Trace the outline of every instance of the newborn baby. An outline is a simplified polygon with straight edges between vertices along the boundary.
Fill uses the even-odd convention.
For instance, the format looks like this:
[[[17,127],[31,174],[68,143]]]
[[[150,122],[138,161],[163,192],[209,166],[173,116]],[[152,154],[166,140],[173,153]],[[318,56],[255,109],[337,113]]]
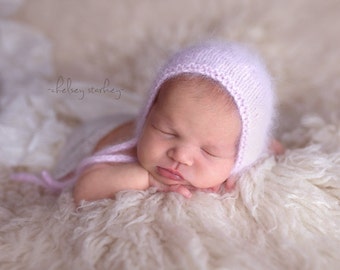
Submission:
[[[74,197],[76,202],[83,200],[94,200],[113,197],[116,192],[126,189],[146,189],[151,186],[155,186],[164,191],[176,191],[189,198],[194,189],[217,191],[223,183],[229,188],[233,186],[238,174],[250,166],[269,150],[274,112],[274,97],[270,77],[260,59],[240,44],[208,42],[188,48],[178,53],[163,67],[156,80],[145,107],[136,123],[136,141],[127,149],[115,151],[116,145],[106,152],[116,155],[117,160],[109,158],[108,162],[94,158],[91,165],[86,164],[85,168],[79,176],[74,189]],[[134,122],[116,128],[100,142],[96,149],[104,148],[106,144],[113,145],[123,136],[127,138],[133,134]],[[136,158],[131,162],[118,162],[119,155],[129,155]],[[274,142],[274,151],[281,152],[280,145]]]
[[[284,150],[279,143],[272,139],[272,127],[275,115],[275,99],[270,76],[260,58],[244,46],[236,43],[204,42],[185,49],[174,55],[160,71],[149,94],[146,104],[137,118],[117,126],[103,136],[95,146],[93,155],[83,159],[73,171],[57,181],[44,172],[41,179],[25,177],[32,182],[43,182],[45,186],[60,189],[74,184],[73,194],[76,204],[85,199],[89,201],[113,197],[116,192],[127,189],[144,190],[150,187],[156,187],[161,191],[175,191],[190,199],[193,191],[198,190],[217,192],[223,184],[226,190],[232,188],[239,175],[250,167],[268,152],[280,153]],[[24,180],[24,175],[16,176]]]

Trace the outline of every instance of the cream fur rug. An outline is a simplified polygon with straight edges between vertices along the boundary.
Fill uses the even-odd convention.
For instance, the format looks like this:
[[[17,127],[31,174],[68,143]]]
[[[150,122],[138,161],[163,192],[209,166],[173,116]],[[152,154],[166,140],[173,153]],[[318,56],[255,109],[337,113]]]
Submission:
[[[340,35],[340,5],[338,0],[250,1],[206,1],[202,0],[172,1],[108,1],[45,0],[27,1],[0,0],[0,7],[0,149],[0,269],[338,269],[340,261],[340,112],[339,108],[340,88]],[[34,171],[53,167],[60,151],[72,129],[82,121],[121,111],[138,111],[141,93],[145,93],[157,68],[171,52],[184,45],[208,37],[216,37],[246,42],[261,52],[272,72],[277,85],[280,116],[277,133],[288,149],[284,155],[276,159],[269,157],[243,176],[234,192],[223,196],[211,194],[196,193],[190,201],[177,194],[154,193],[154,190],[121,192],[114,199],[85,204],[76,210],[68,190],[58,197],[32,185],[11,182],[8,177],[13,168],[27,168]],[[102,85],[105,79],[109,79],[111,85],[124,90],[119,99],[101,94],[87,94],[82,100],[78,95],[57,94],[52,92],[60,75],[72,79],[72,86],[85,89]]]

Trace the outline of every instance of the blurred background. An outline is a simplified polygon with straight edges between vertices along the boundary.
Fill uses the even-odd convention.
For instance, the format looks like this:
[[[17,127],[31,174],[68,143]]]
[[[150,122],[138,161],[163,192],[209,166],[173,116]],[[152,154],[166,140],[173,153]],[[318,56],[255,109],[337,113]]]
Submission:
[[[280,109],[286,113],[282,126],[294,124],[295,115],[307,111],[313,111],[317,107],[320,114],[327,118],[335,118],[329,112],[329,108],[336,108],[340,92],[339,74],[340,44],[340,1],[336,0],[216,0],[212,1],[198,0],[176,0],[170,1],[148,0],[137,1],[131,0],[26,0],[1,0],[0,5],[2,20],[2,48],[16,46],[12,58],[8,58],[9,48],[2,56],[4,60],[7,56],[7,67],[2,69],[2,80],[4,85],[13,75],[15,79],[32,80],[39,75],[50,81],[55,81],[60,76],[69,77],[75,81],[96,82],[100,84],[106,79],[119,87],[140,93],[146,92],[157,70],[170,54],[182,47],[196,41],[212,38],[241,41],[248,44],[260,52],[273,75],[279,98]],[[13,23],[29,36],[34,36],[35,41],[21,38],[16,35]],[[14,76],[15,72],[19,73],[24,66],[27,76],[23,78]],[[37,68],[29,62],[41,63]],[[320,99],[325,94],[332,98]]]
[[[240,268],[283,264],[285,269],[336,269],[339,261],[337,255],[339,232],[336,225],[338,220],[340,131],[340,0],[95,0],[0,0],[0,234],[0,269],[46,269],[86,269],[87,265],[102,269],[110,265],[133,265],[135,258],[126,263],[113,261],[118,255],[109,251],[123,246],[117,237],[127,241],[123,253],[138,254],[129,246],[137,248],[137,236],[151,236],[150,241],[140,244],[153,243],[151,250],[157,249],[160,243],[151,239],[159,236],[158,224],[164,231],[161,241],[171,239],[159,260],[167,262],[191,245],[201,244],[192,254],[199,254],[208,265],[234,264],[240,261]],[[113,203],[112,211],[107,211],[107,204],[91,205],[80,215],[73,212],[73,207],[67,192],[57,199],[32,185],[18,184],[9,180],[10,173],[17,169],[33,172],[54,168],[61,150],[70,139],[73,129],[84,121],[119,112],[137,110],[141,97],[148,90],[157,70],[173,52],[189,44],[209,38],[215,38],[246,43],[261,54],[273,76],[278,96],[277,138],[283,142],[288,153],[276,162],[271,158],[258,170],[251,172],[240,196],[234,207],[226,196],[231,215],[227,220],[227,234],[220,220],[210,228],[197,219],[209,212],[217,201],[212,196],[205,213],[187,204],[190,213],[164,212],[156,223],[151,222],[155,216],[151,210],[151,219],[137,209],[120,216],[112,228],[112,221],[126,205]],[[119,100],[101,95],[89,95],[81,101],[77,96],[57,95],[51,91],[60,77],[72,79],[72,87],[88,88],[96,85],[101,86],[107,78],[111,85],[124,90]],[[227,256],[215,245],[214,239],[236,232],[226,243]],[[176,230],[184,227],[163,226],[173,213],[181,226],[181,216],[189,230]],[[158,205],[137,195],[143,208],[157,209]],[[145,216],[145,231],[134,233]],[[192,266],[197,264],[197,260],[191,262],[190,255],[181,260]],[[173,209],[176,204],[171,197],[165,208]],[[125,227],[123,238],[113,231]],[[129,206],[134,204],[132,198],[123,194],[121,198],[127,198]],[[187,245],[176,247],[181,236]],[[216,203],[215,214],[224,213]],[[141,258],[146,262],[150,253]],[[245,248],[248,237],[253,237]],[[191,239],[191,234],[201,237]],[[97,216],[104,218],[95,222]],[[169,237],[163,237],[169,231]]]

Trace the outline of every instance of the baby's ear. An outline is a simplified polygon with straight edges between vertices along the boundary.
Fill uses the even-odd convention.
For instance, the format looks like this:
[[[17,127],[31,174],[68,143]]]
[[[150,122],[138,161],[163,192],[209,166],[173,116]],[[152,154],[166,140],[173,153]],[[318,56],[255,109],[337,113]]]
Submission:
[[[284,145],[283,147],[282,143],[275,139],[272,139],[272,140],[269,147],[269,151],[273,153],[275,155],[279,155],[284,154],[285,150]]]

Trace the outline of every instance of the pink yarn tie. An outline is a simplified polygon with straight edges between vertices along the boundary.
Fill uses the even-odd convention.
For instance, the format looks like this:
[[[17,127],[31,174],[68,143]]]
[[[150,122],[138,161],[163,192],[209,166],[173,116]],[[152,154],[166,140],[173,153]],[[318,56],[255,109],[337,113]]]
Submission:
[[[26,182],[38,185],[43,187],[51,191],[56,192],[60,191],[69,185],[70,185],[70,181],[62,182],[58,181],[53,178],[50,174],[50,173],[46,171],[42,171],[40,177],[30,173],[15,173],[11,175],[11,179],[15,181]]]
[[[124,142],[120,144],[111,146],[104,149],[82,160],[76,168],[75,170],[75,174],[64,180],[66,181],[60,181],[52,177],[50,173],[46,171],[42,171],[40,175],[35,175],[31,173],[13,173],[10,178],[15,181],[24,182],[35,184],[44,187],[44,188],[53,192],[60,192],[64,189],[73,185],[77,180],[79,175],[88,167],[95,164],[102,163],[127,163],[136,161],[136,158],[128,155],[122,154],[118,154],[116,153],[128,149],[136,145],[137,140],[135,137],[134,139]]]

